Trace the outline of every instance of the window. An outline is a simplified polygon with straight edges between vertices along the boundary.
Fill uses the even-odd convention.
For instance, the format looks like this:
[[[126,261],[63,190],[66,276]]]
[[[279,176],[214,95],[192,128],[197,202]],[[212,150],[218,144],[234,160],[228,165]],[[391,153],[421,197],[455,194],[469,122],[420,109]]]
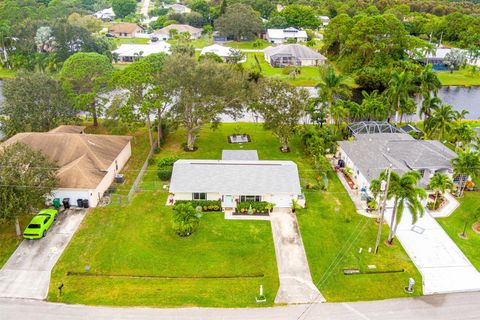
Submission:
[[[192,200],[207,200],[207,198],[206,193],[193,193],[192,196]]]
[[[260,202],[261,200],[261,196],[249,195],[243,195],[241,196],[240,197],[240,202]]]

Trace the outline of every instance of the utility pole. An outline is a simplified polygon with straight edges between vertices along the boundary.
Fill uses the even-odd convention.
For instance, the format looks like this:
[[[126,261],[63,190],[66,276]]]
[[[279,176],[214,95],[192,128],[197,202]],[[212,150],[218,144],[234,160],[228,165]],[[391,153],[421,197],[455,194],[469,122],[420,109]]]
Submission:
[[[375,255],[377,254],[381,238],[382,231],[384,219],[384,215],[386,207],[386,202],[387,200],[390,181],[392,167],[391,163],[390,165],[387,169],[387,180],[384,186],[384,181],[382,181],[381,191],[383,191],[384,195],[383,200],[381,206],[381,210],[379,226],[376,243],[375,245],[374,254]]]

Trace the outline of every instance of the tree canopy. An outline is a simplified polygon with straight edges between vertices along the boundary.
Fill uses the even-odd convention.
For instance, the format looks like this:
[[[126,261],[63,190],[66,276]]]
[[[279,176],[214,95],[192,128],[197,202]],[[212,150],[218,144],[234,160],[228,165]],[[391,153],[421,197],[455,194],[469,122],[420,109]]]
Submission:
[[[249,6],[239,3],[228,6],[226,12],[215,21],[215,28],[224,36],[232,37],[236,40],[249,39],[253,38],[263,29],[262,21],[259,15]]]

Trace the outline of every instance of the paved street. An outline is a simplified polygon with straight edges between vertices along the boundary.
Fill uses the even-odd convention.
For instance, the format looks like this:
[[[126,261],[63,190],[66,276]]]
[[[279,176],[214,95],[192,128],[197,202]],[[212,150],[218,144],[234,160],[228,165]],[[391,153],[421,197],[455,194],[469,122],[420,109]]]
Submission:
[[[357,320],[458,320],[479,320],[478,303],[480,299],[480,293],[462,293],[458,294],[440,295],[412,298],[350,303],[329,303],[309,305],[295,305],[283,307],[265,308],[223,309],[207,308],[177,308],[169,309],[93,307],[78,305],[67,305],[33,300],[13,299],[0,299],[0,320],[34,319],[65,320],[102,320],[106,319],[117,320],[227,320]]]
[[[286,303],[290,304],[294,303],[321,302],[325,302],[324,298],[313,283],[297,221],[295,214],[292,214],[290,208],[275,208],[270,217],[275,248],[278,271],[279,274],[280,286],[275,299],[275,303]]]
[[[411,215],[406,207],[402,219],[398,227],[397,237],[407,253],[422,274],[423,282],[423,290],[424,294],[432,294],[471,291],[480,291],[480,274],[438,223],[427,211],[413,226]],[[389,222],[391,218],[391,209],[387,211],[385,217]],[[480,312],[478,317],[480,320]]]
[[[85,210],[70,210],[59,214],[58,219],[48,232],[46,237],[38,240],[24,240],[0,271],[0,297],[15,298],[44,299],[47,297],[50,280],[51,271],[63,252],[71,238],[79,226],[85,215]],[[0,312],[0,320],[4,320],[2,318]]]

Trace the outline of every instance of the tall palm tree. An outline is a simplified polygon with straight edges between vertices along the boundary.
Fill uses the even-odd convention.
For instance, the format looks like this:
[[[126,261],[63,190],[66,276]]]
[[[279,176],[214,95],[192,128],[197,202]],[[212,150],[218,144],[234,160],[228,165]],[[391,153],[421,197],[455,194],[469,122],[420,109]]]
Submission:
[[[422,176],[416,171],[410,171],[401,176],[393,170],[390,176],[390,180],[388,194],[388,200],[394,199],[394,202],[390,224],[390,231],[388,239],[389,244],[393,244],[393,239],[396,233],[397,226],[401,219],[405,207],[409,208],[412,215],[412,219],[414,223],[418,220],[418,215],[423,215],[424,210],[420,200],[426,198],[426,191],[422,188],[418,187],[418,183]],[[385,171],[381,173],[379,178],[371,182],[370,189],[376,197],[380,192],[381,181],[387,179],[387,172]]]
[[[430,116],[431,116],[432,110],[437,108],[441,105],[442,101],[438,96],[432,95],[431,95],[429,91],[428,93],[424,94],[422,104],[419,111],[419,115],[422,117],[424,121],[427,121]]]
[[[367,116],[368,120],[374,119],[377,120],[384,120],[388,117],[389,111],[387,106],[384,102],[383,96],[379,94],[378,90],[373,90],[370,94],[366,91],[362,91],[362,98],[363,96],[362,105],[363,109]]]
[[[429,136],[433,136],[436,132],[438,140],[444,140],[445,134],[453,128],[454,122],[458,116],[457,111],[454,110],[451,105],[442,104],[438,107],[434,108],[431,117],[429,117],[425,123],[425,129]]]
[[[474,178],[480,177],[480,151],[473,151],[468,148],[464,151],[460,150],[457,151],[458,157],[451,160],[452,166],[454,170],[455,175],[460,178],[460,183],[459,196],[462,196],[467,182],[469,177]]]
[[[464,109],[460,111],[455,111],[456,115],[456,120],[458,120],[465,119],[466,117],[469,113],[469,111]]]
[[[349,115],[349,110],[347,106],[346,108],[346,100],[343,100],[339,99],[331,105],[330,110],[330,115],[333,120],[335,124],[335,128],[338,130],[339,129],[342,122],[347,119]]]
[[[412,73],[408,71],[404,71],[399,74],[395,69],[391,73],[391,78],[388,84],[388,89],[386,90],[386,94],[394,112],[395,112],[395,121],[398,122],[399,113],[403,104],[407,103],[412,93],[415,92],[416,88],[414,84],[414,77]]]
[[[477,132],[471,128],[468,124],[464,123],[460,123],[454,126],[453,130],[452,135],[457,147],[461,145],[465,146],[475,140],[477,136]]]
[[[444,193],[447,189],[452,189],[453,187],[453,182],[450,178],[450,177],[446,175],[439,172],[435,172],[429,183],[429,189],[435,192],[435,195],[434,208],[436,208],[437,200],[439,195]]]
[[[420,93],[424,96],[433,93],[434,96],[436,96],[441,86],[441,83],[436,73],[432,70],[432,66],[431,64],[427,64],[421,72],[419,76],[420,86]]]
[[[420,172],[415,171],[411,171],[406,173],[394,182],[395,184],[390,189],[389,193],[391,193],[394,199],[394,203],[390,225],[390,231],[388,240],[388,244],[392,244],[397,230],[398,225],[401,220],[404,211],[407,206],[412,216],[413,225],[418,220],[418,216],[423,216],[424,210],[421,200],[425,199],[427,195],[424,189],[418,186],[418,183],[421,178]],[[390,183],[392,184],[392,179]]]
[[[337,74],[332,66],[328,65],[330,66],[325,66],[320,69],[320,81],[316,87],[318,90],[319,97],[323,103],[327,105],[330,111],[337,97],[347,98],[351,96],[351,90],[350,86],[346,83],[347,77],[341,74]]]
[[[344,105],[348,110],[349,120],[352,121],[358,121],[366,118],[366,112],[364,108],[359,104],[354,101],[350,100],[342,100],[344,101]]]

